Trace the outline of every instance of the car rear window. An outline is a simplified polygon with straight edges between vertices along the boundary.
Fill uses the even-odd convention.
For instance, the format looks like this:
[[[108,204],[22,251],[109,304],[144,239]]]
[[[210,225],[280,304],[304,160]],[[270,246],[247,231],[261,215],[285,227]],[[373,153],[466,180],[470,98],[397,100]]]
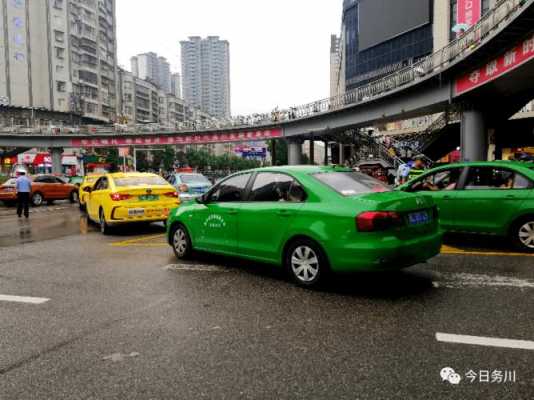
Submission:
[[[187,184],[194,183],[210,183],[208,179],[202,175],[200,174],[189,174],[185,175],[180,175],[180,178],[182,182]]]
[[[391,188],[382,182],[362,173],[354,172],[327,172],[325,173],[318,173],[313,175],[316,179],[330,187],[337,192],[346,197],[363,194],[391,191]]]
[[[137,177],[132,177],[114,178],[115,185],[118,187],[137,186],[168,185],[168,182],[161,177],[157,176],[140,176],[142,177],[135,176]]]

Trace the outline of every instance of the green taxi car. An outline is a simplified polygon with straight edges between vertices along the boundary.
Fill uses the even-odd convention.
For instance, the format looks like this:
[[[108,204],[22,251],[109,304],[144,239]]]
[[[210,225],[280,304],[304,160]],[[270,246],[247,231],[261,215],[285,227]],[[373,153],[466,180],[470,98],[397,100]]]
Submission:
[[[431,196],[438,207],[441,226],[445,231],[495,235],[509,237],[518,248],[525,251],[534,252],[534,164],[508,161],[493,161],[491,162],[477,162],[450,164],[430,170],[419,177],[399,187],[401,191],[421,193]]]
[[[305,286],[315,285],[330,272],[397,270],[426,261],[439,253],[441,244],[435,205],[429,197],[393,191],[381,182],[363,174],[345,168],[302,166],[264,168],[235,174],[221,181],[206,194],[192,202],[183,204],[170,214],[167,224],[167,239],[178,259],[188,258],[196,250],[246,258],[284,267],[296,283]]]

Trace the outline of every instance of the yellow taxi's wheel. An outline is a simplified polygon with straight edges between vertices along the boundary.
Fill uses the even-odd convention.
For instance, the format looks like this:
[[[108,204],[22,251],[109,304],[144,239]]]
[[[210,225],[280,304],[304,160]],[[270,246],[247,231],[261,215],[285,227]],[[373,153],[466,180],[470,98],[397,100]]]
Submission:
[[[105,235],[109,235],[111,230],[105,219],[105,215],[103,210],[100,210],[99,217],[99,224],[101,233]]]

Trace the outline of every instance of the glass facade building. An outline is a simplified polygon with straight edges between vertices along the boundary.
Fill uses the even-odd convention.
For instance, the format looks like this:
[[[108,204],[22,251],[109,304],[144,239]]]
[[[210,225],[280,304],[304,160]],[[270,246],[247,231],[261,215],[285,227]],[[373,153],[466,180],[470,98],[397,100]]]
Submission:
[[[360,39],[359,35],[360,19],[368,17],[360,14],[360,2],[370,0],[345,0],[343,7],[343,24],[345,31],[345,47],[346,89],[350,90],[408,65],[433,52],[432,11],[429,16],[429,23],[412,29],[364,50],[360,50]],[[378,28],[383,21],[376,21]]]

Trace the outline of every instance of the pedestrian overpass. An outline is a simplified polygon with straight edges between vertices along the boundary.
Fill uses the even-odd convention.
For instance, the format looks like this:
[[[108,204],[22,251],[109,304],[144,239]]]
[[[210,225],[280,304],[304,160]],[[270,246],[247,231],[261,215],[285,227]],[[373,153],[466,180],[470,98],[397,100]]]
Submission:
[[[310,140],[312,153],[314,141],[328,139],[344,131],[397,120],[407,119],[454,109],[461,113],[461,142],[464,160],[483,160],[487,153],[487,129],[501,125],[534,97],[534,0],[500,0],[479,22],[447,46],[403,69],[339,96],[321,100],[273,114],[273,118],[248,125],[230,124],[216,127],[198,126],[194,129],[179,131],[135,132],[118,132],[112,129],[64,134],[25,133],[19,132],[0,133],[0,146],[13,147],[46,147],[51,149],[55,166],[59,161],[62,147],[103,147],[221,143],[260,140],[273,140],[285,138],[289,144],[289,164],[300,164],[303,140]]]

